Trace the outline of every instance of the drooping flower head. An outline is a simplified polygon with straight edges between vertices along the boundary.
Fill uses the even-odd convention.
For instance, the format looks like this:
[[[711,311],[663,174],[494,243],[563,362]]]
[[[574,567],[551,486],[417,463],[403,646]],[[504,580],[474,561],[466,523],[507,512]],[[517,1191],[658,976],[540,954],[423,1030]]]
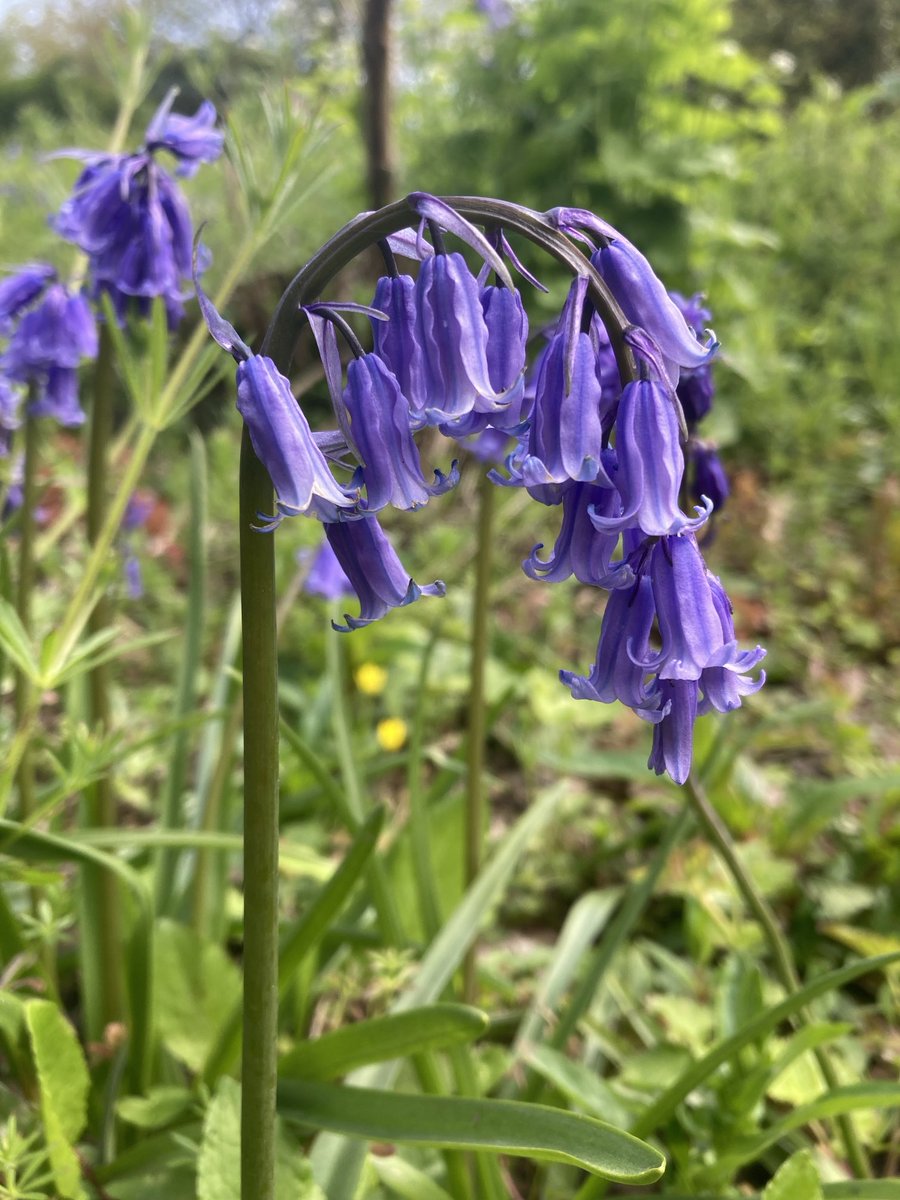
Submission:
[[[91,295],[109,294],[119,320],[133,307],[144,316],[157,296],[165,301],[170,327],[174,327],[182,317],[185,286],[192,273],[192,225],[188,206],[177,184],[157,159],[158,152],[166,151],[177,159],[179,175],[193,175],[200,163],[213,161],[221,152],[224,138],[215,128],[215,108],[205,101],[192,118],[171,113],[175,92],[170,92],[150,122],[144,147],[134,154],[107,154],[78,151],[68,152],[86,162],[70,197],[55,218],[55,229],[88,254]]]
[[[30,386],[33,393],[31,412],[37,416],[50,416],[66,427],[80,425],[85,418],[78,399],[77,367],[83,360],[94,358],[97,352],[97,329],[89,304],[82,292],[71,292],[62,284],[55,281],[55,270],[42,264],[31,264],[0,284],[0,299],[7,330],[10,334],[8,345],[0,358],[0,376],[5,377],[6,407],[12,393],[11,384]],[[7,429],[13,427],[11,414],[0,420]]]

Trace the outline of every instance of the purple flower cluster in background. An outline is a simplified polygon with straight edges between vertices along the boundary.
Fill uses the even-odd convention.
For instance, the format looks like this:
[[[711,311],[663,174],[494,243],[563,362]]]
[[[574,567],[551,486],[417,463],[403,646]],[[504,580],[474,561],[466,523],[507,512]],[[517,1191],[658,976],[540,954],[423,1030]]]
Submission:
[[[589,301],[586,275],[574,279],[557,325],[526,376],[527,316],[504,259],[531,281],[499,230],[487,237],[443,202],[418,192],[408,198],[422,219],[417,233],[392,236],[383,247],[388,270],[376,286],[372,307],[316,303],[305,308],[323,360],[337,429],[312,433],[287,380],[268,357],[253,355],[197,287],[211,335],[237,359],[238,404],[255,450],[271,476],[276,496],[275,514],[261,514],[259,529],[271,530],[287,515],[318,517],[344,581],[322,584],[322,595],[348,586],[358,597],[361,614],[334,628],[352,630],[424,595],[443,595],[441,581],[420,588],[408,575],[375,515],[385,508],[416,509],[457,482],[456,465],[427,484],[413,433],[432,425],[490,462],[507,449],[506,474],[490,473],[497,484],[524,488],[541,505],[560,506],[563,519],[553,552],[545,559],[538,544],[523,565],[529,577],[554,583],[569,578],[609,591],[594,665],[588,676],[560,672],[575,698],[624,703],[655,728],[649,766],[683,783],[690,770],[694,719],[700,712],[733,710],[765,680],[746,676],[765,654],[761,648],[743,652],[736,641],[728,597],[704,563],[695,535],[728,491],[718,461],[699,443],[693,459],[693,480],[704,485],[696,509],[685,511],[685,435],[708,408],[712,393],[709,365],[718,343],[702,330],[708,314],[699,305],[668,294],[643,255],[609,225],[584,210],[556,209],[544,216],[545,223],[590,246],[591,260],[631,323],[624,335],[638,372],[624,387],[606,329]],[[476,277],[461,254],[445,251],[444,233],[452,233],[477,251],[486,266]],[[375,349],[365,352],[343,314],[349,311],[369,317]],[[394,254],[419,259],[417,275],[399,273]],[[345,384],[337,334],[351,347]]]
[[[97,329],[89,303],[80,291],[72,292],[57,280],[55,270],[46,263],[27,264],[0,282],[0,336],[6,336],[8,341],[0,357],[0,454],[8,453],[13,430],[18,427],[25,388],[32,391],[31,411],[34,416],[51,416],[64,426],[77,426],[83,422],[84,414],[79,403],[77,369],[81,360],[93,358],[97,351]]]
[[[193,176],[201,163],[214,161],[223,149],[223,135],[216,127],[216,110],[210,102],[203,102],[191,118],[170,111],[177,92],[171,91],[148,125],[143,148],[132,154],[113,154],[76,151],[62,152],[85,162],[72,194],[55,218],[56,231],[87,253],[90,295],[94,299],[107,292],[121,321],[133,306],[139,315],[146,315],[154,298],[161,297],[165,302],[170,329],[175,327],[183,315],[183,302],[191,293],[184,288],[191,276],[193,231],[189,208],[173,176],[158,162],[157,155],[163,150],[175,158],[179,176]]]

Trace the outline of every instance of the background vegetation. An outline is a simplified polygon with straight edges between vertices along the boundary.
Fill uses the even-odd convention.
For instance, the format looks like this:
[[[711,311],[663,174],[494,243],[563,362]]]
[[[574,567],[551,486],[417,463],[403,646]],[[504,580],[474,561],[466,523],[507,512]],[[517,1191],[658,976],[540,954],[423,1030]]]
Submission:
[[[712,801],[787,934],[802,980],[813,981],[857,956],[899,950],[900,486],[900,302],[893,248],[900,244],[900,9],[895,1],[653,0],[500,0],[483,4],[398,2],[391,11],[393,192],[486,193],[543,208],[564,203],[596,209],[642,247],[672,289],[706,292],[723,349],[710,434],[720,443],[735,489],[706,554],[733,594],[741,638],[768,645],[769,684],[739,715],[700,721],[697,757]],[[465,1069],[447,1055],[460,1090],[527,1096],[631,1126],[687,1068],[786,994],[760,930],[705,837],[681,812],[679,791],[647,775],[648,729],[626,712],[572,702],[556,671],[589,664],[599,622],[591,589],[530,584],[517,564],[556,527],[525,528],[519,496],[498,495],[488,697],[489,846],[512,846],[527,812],[536,832],[488,889],[478,994],[493,1023]],[[312,522],[284,525],[276,540],[283,604],[281,675],[286,734],[282,768],[285,936],[291,934],[359,829],[336,804],[334,790],[388,807],[384,871],[403,924],[398,942],[365,919],[365,887],[297,970],[284,999],[283,1044],[388,1011],[409,986],[434,931],[420,907],[409,819],[411,801],[425,797],[442,924],[463,897],[463,771],[478,470],[470,461],[457,496],[394,528],[415,578],[447,580],[449,597],[402,611],[336,645],[326,626],[336,607],[301,594],[297,554],[316,542]],[[117,1029],[86,1031],[71,866],[0,845],[2,981],[0,1004],[0,1197],[68,1196],[42,1130],[55,1119],[45,1055],[80,1057],[44,1011],[22,1007],[45,997],[76,1023],[93,1082],[63,1140],[82,1144],[83,1186],[99,1197],[226,1200],[236,1098],[225,1067],[205,1073],[239,990],[240,880],[232,842],[207,856],[188,840],[178,847],[171,893],[157,898],[154,1092],[117,1108]],[[367,12],[338,0],[203,4],[154,4],[151,84],[133,127],[137,132],[171,84],[181,86],[186,110],[208,95],[231,126],[229,159],[187,185],[220,279],[244,227],[256,217],[298,127],[304,165],[292,206],[243,279],[227,314],[247,338],[259,338],[282,287],[310,252],[356,212],[372,206],[366,172],[369,125],[359,51]],[[660,1191],[676,1196],[897,1196],[897,1191],[843,1192],[843,1153],[827,1111],[805,1110],[823,1091],[809,1048],[829,1043],[840,1084],[897,1085],[896,975],[888,969],[814,999],[805,1034],[781,1022],[759,1031],[651,1127],[671,1162]],[[183,630],[203,576],[201,641],[184,711],[197,721],[177,799],[185,828],[233,838],[239,827],[240,759],[234,723],[237,419],[228,381],[162,436],[140,488],[153,507],[147,529],[134,537],[146,591],[134,600],[113,580],[123,641],[157,630]],[[66,197],[78,165],[46,156],[63,146],[102,147],[115,117],[127,22],[115,3],[10,5],[0,50],[0,267],[48,257],[66,271],[70,260],[45,220]],[[50,724],[39,770],[48,829],[71,833],[79,790],[115,762],[120,825],[92,842],[147,879],[160,848],[140,839],[157,829],[175,749],[171,684],[184,660],[180,637],[116,663],[113,737],[91,735],[65,687],[44,698]],[[57,440],[42,473],[39,619],[50,619],[77,581],[82,448],[71,435]],[[364,1196],[458,1197],[452,1168],[430,1150],[368,1157],[361,1184]],[[878,1181],[898,1176],[900,1123],[874,1092],[853,1119]],[[480,1177],[474,1195],[573,1196],[581,1182],[572,1168],[554,1165]],[[304,1161],[286,1151],[285,1197],[317,1197]],[[325,393],[302,350],[297,369],[312,422]],[[371,282],[362,267],[342,290],[365,300]],[[569,1030],[544,1020],[548,1010],[573,1015]],[[11,730],[10,674],[1,733]]]

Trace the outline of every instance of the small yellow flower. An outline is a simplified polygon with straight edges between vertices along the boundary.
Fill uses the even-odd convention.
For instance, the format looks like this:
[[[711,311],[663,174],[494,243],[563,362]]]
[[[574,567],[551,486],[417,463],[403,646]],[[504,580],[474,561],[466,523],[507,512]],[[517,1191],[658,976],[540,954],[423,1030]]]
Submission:
[[[354,677],[358,689],[364,694],[374,696],[383,693],[387,680],[387,672],[383,667],[371,662],[362,663],[355,672]]]
[[[376,739],[383,750],[390,752],[397,751],[403,747],[407,740],[408,728],[405,721],[397,717],[390,717],[380,720],[376,727]]]

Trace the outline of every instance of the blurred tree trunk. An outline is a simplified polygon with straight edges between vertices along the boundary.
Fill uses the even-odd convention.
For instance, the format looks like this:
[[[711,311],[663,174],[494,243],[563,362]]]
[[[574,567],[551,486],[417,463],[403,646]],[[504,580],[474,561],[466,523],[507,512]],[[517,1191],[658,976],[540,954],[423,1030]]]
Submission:
[[[383,206],[393,198],[393,163],[391,129],[390,78],[391,43],[390,20],[391,0],[366,0],[362,36],[362,57],[365,77],[364,110],[364,127],[367,161],[367,183],[369,203],[374,210]]]

